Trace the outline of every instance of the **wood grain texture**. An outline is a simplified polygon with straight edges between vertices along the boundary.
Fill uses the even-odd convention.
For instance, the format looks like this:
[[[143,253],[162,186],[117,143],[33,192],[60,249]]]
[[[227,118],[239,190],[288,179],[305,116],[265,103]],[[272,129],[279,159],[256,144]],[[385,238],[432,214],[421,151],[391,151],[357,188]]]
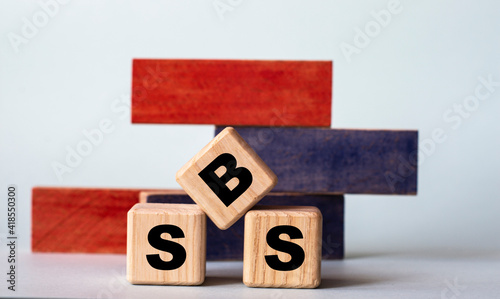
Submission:
[[[223,130],[208,144],[180,169],[176,174],[176,180],[189,195],[218,227],[223,230],[228,228],[233,224],[241,217],[266,194],[277,184],[277,177],[273,172],[259,157],[238,134],[233,128],[228,127]],[[214,191],[201,177],[201,171],[207,168],[211,164],[223,155],[229,155],[233,156],[236,164],[233,169],[222,166],[216,170],[214,175],[221,178],[234,172],[243,173],[245,169],[249,172],[252,178],[251,183],[247,189],[228,206],[220,199],[221,185],[214,186],[220,191]],[[233,185],[232,190],[237,189],[231,181],[238,185],[244,182],[240,178],[232,178],[226,185]]]
[[[133,284],[176,285],[201,285],[205,278],[206,256],[206,217],[203,211],[195,204],[144,204],[138,203],[128,212],[127,233],[127,280]],[[168,240],[170,244],[175,243],[181,245],[185,254],[185,259],[173,269],[166,270],[154,268],[147,258],[147,255],[159,255],[161,262],[170,262],[177,257],[172,254],[173,246],[168,244],[161,244],[165,251],[153,247],[148,241],[150,230],[161,225],[171,225],[180,229],[182,236],[173,237],[167,233],[160,234],[162,240]]]
[[[351,194],[417,194],[417,165],[418,131],[398,130],[356,130],[334,129],[286,128],[272,127],[268,128],[246,127],[236,127],[237,131],[271,169],[275,172],[280,180],[273,191],[292,192]],[[216,127],[217,135],[224,127]]]
[[[102,189],[34,187],[32,191],[32,252],[62,252],[85,253],[126,253],[126,235],[127,211],[138,202],[139,193],[145,190],[125,189]]]
[[[315,206],[323,213],[322,259],[342,259],[344,255],[344,196],[340,195],[295,194],[279,193],[271,192],[264,196],[255,207],[262,205],[278,205],[283,206],[292,205],[300,205]],[[207,221],[207,261],[220,260],[242,260],[243,256],[244,220],[245,219],[241,218],[227,230],[220,230],[216,226],[209,218]],[[194,202],[183,190],[169,190],[163,194],[145,192],[141,192],[148,203],[184,203],[189,204]]]
[[[298,206],[259,206],[247,213],[245,217],[245,228],[243,274],[243,281],[245,285],[252,287],[304,288],[316,288],[321,283],[321,254],[322,216],[320,210],[314,207]],[[297,238],[284,237],[284,234],[279,235],[279,239],[299,245],[302,249],[305,257],[302,264],[295,269],[286,271],[273,269],[265,258],[270,255],[277,255],[280,262],[287,263],[291,258],[289,254],[272,248],[266,240],[269,231],[278,226],[291,226],[299,229],[302,235]]]
[[[268,61],[246,60],[180,60],[158,59],[133,59],[132,95],[132,123],[202,124],[229,125],[282,126],[330,127],[331,122],[332,84],[332,61]]]

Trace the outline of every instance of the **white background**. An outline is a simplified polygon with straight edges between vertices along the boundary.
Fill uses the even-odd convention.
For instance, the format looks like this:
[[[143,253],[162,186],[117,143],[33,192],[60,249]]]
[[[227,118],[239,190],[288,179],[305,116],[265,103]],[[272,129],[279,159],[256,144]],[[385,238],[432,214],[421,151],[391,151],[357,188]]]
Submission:
[[[423,150],[420,156],[418,196],[388,196],[346,195],[346,248],[348,256],[389,252],[422,252],[432,250],[467,251],[473,249],[489,250],[500,248],[499,147],[500,87],[496,86],[487,99],[476,103],[470,98],[471,112],[465,117],[460,117],[460,126],[445,120],[443,114],[474,94],[480,83],[479,76],[500,83],[500,5],[498,1],[401,1],[399,10],[385,26],[375,25],[372,13],[387,9],[389,1],[218,1],[231,6],[232,10],[218,15],[213,1],[157,1],[71,1],[59,7],[45,23],[39,17],[37,33],[17,46],[11,41],[14,35],[22,37],[25,17],[30,23],[44,11],[38,1],[0,1],[0,199],[0,230],[3,244],[6,231],[5,213],[7,184],[17,184],[19,192],[19,231],[21,249],[28,251],[30,246],[31,187],[36,186],[124,187],[131,188],[180,188],[175,181],[175,172],[213,137],[213,126],[177,125],[132,125],[126,107],[130,105],[131,65],[132,58],[160,58],[334,60],[334,74],[332,127],[339,128],[418,129]],[[81,131],[95,129],[103,119],[111,120],[115,129],[70,173],[65,173],[59,181],[51,165],[55,162],[65,163],[68,146],[73,148],[85,138]],[[373,37],[352,55],[343,54],[342,45],[356,45],[357,28],[365,32],[367,25]],[[433,144],[432,133],[437,128],[445,132],[444,142]]]

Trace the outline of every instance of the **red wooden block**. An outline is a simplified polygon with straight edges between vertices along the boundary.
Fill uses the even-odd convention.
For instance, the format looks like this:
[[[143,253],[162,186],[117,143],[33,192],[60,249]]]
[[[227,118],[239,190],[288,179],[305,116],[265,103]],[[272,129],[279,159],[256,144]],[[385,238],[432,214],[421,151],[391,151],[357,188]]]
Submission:
[[[245,60],[179,60],[157,59],[134,59],[133,64],[132,103],[132,123],[206,124],[226,125],[330,127],[331,121],[332,87],[332,61],[267,61]]]
[[[143,190],[65,188],[57,188],[35,187],[32,191],[32,252],[115,253],[126,253],[127,217],[127,211],[139,201],[139,193]]]

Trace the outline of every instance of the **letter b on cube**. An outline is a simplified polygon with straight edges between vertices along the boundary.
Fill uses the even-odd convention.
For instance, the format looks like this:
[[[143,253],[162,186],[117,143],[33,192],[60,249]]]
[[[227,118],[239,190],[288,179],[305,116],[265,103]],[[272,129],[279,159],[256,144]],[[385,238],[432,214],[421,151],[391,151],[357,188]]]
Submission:
[[[234,128],[228,127],[222,131],[207,145],[177,172],[176,180],[188,194],[201,208],[219,229],[227,229],[241,217],[277,184],[277,177],[237,132]]]

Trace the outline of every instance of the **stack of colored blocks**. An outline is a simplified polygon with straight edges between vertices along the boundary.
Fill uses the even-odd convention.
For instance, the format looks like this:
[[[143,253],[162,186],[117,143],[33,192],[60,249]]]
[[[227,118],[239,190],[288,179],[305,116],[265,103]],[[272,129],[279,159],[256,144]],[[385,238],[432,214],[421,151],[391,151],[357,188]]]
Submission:
[[[411,131],[331,129],[332,62],[325,61],[138,60],[133,61],[132,123],[193,124],[216,124],[215,138],[178,172],[176,179],[184,190],[148,190],[140,193],[141,202],[130,209],[139,198],[139,190],[114,190],[33,188],[33,251],[125,253],[124,236],[128,225],[127,259],[129,282],[140,284],[195,285],[204,282],[206,260],[244,259],[243,281],[246,285],[256,287],[280,287],[311,288],[319,285],[321,258],[338,259],[344,256],[344,194],[417,194],[417,160],[418,132]],[[91,234],[81,230],[77,236],[65,236],[83,217],[101,218],[100,229]],[[49,212],[62,214],[72,212],[73,220],[49,219]],[[129,208],[127,225],[124,215]]]

